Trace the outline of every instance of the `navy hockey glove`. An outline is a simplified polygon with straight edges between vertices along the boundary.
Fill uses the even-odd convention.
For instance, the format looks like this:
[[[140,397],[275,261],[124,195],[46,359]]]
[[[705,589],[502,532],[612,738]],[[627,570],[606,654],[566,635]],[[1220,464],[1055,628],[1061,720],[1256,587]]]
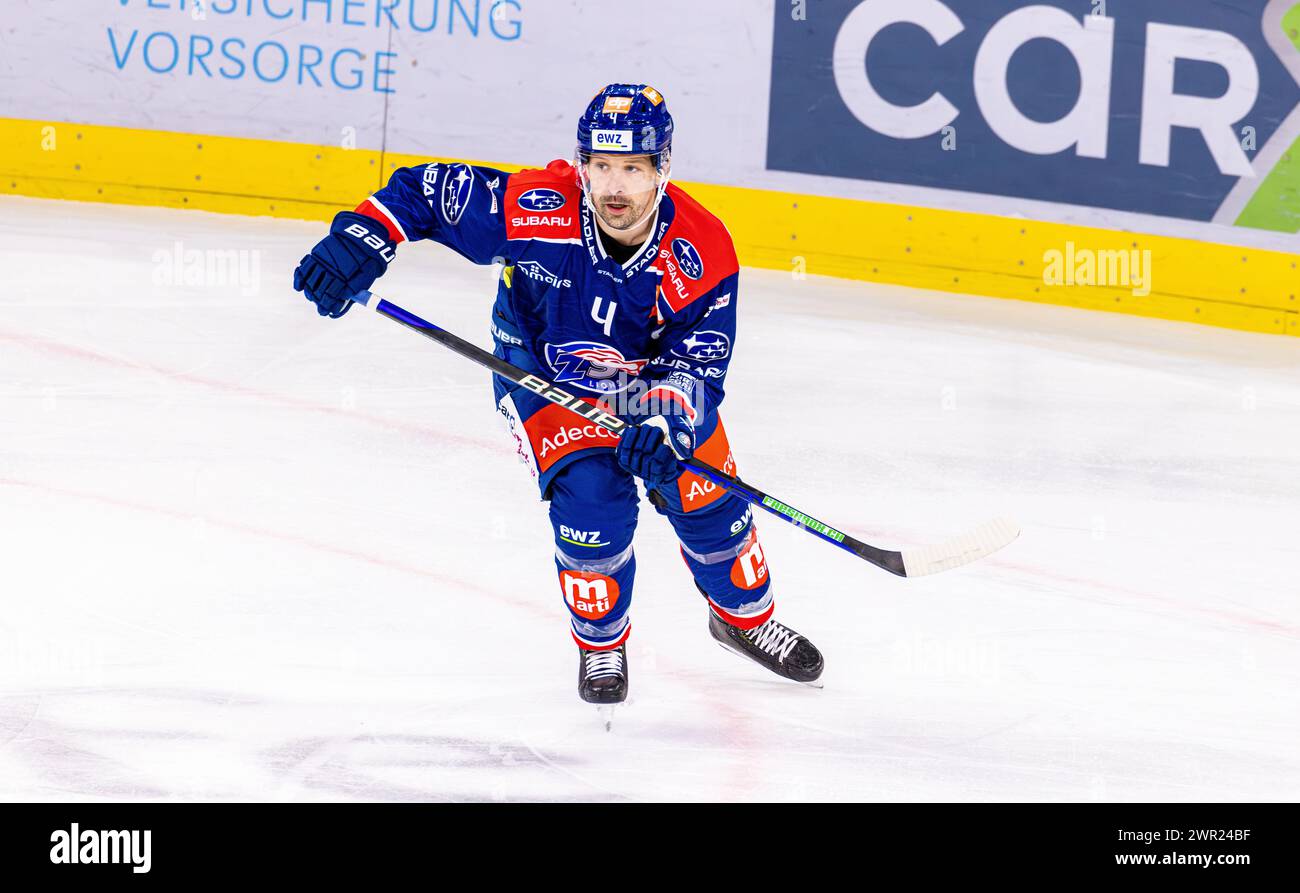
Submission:
[[[294,272],[293,287],[317,305],[319,315],[340,318],[352,305],[351,297],[368,288],[385,272],[387,265],[395,256],[395,244],[380,223],[359,213],[344,211],[336,215],[328,235],[318,243],[300,263]]]
[[[654,415],[625,430],[616,449],[617,462],[626,470],[650,484],[661,486],[674,482],[682,474],[677,461],[692,457],[696,445],[694,427],[685,415]]]

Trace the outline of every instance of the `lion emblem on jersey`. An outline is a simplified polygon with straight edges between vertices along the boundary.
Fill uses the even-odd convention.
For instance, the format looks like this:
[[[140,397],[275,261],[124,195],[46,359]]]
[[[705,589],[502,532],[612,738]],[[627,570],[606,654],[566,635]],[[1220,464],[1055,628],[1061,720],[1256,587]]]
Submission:
[[[649,359],[627,359],[617,348],[597,342],[575,341],[559,345],[547,344],[545,350],[545,360],[554,372],[556,383],[571,384],[600,394],[612,394],[627,389],[647,363]]]

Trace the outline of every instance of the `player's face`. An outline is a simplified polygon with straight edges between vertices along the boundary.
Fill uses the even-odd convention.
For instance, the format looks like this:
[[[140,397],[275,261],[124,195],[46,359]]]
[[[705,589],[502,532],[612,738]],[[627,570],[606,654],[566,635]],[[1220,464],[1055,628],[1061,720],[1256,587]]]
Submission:
[[[658,177],[656,169],[649,156],[625,156],[593,154],[586,166],[590,197],[601,222],[611,231],[628,231],[642,223],[657,193]]]

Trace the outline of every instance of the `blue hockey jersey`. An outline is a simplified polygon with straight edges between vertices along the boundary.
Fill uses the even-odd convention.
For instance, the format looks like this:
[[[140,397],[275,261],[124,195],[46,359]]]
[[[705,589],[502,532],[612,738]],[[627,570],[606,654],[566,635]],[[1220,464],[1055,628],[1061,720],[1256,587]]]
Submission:
[[[645,242],[637,253],[623,264],[606,255],[573,166],[558,159],[543,169],[509,173],[476,165],[431,163],[397,170],[386,185],[356,209],[383,224],[394,243],[429,239],[443,244],[475,263],[503,265],[491,321],[496,353],[514,364],[627,415],[629,398],[677,403],[696,421],[702,443],[712,435],[734,343],[738,264],[732,240],[723,223],[670,182]],[[543,480],[586,450],[612,447],[617,441],[613,435],[497,377],[497,396],[520,441],[520,455]]]

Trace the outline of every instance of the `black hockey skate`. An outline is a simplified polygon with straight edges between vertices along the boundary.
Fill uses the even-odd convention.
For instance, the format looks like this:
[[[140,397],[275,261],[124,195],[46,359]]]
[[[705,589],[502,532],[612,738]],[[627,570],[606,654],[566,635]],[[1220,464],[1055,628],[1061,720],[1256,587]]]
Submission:
[[[626,700],[628,689],[628,667],[625,644],[614,649],[598,651],[579,649],[578,689],[580,697],[586,702],[599,705],[616,704]]]
[[[821,653],[808,639],[772,619],[751,630],[742,630],[725,622],[716,612],[710,609],[709,630],[713,638],[724,648],[752,660],[784,678],[821,688],[817,681],[825,667]]]

